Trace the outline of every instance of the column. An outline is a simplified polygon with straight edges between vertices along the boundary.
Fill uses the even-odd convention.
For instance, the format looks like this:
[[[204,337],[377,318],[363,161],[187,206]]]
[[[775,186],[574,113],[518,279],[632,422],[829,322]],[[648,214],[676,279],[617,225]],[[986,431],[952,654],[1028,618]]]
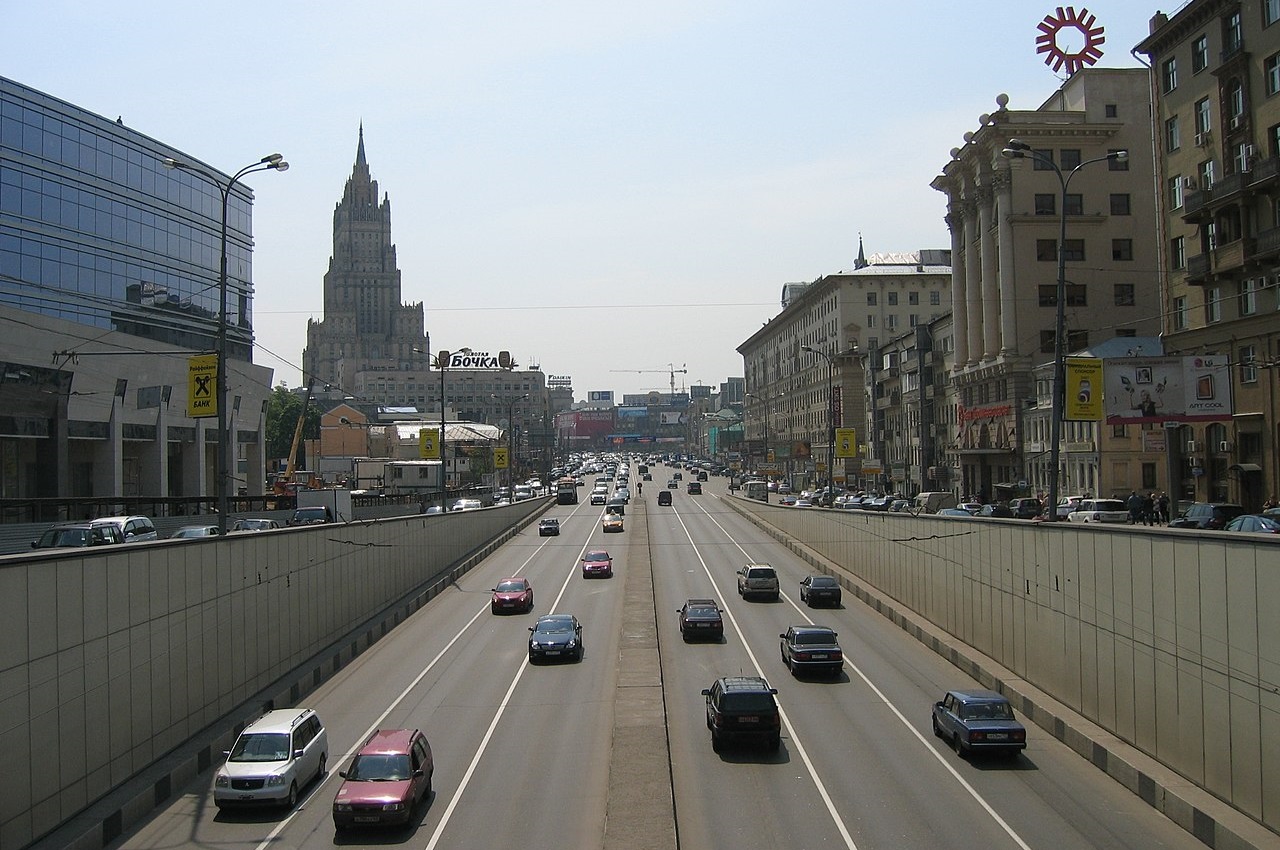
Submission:
[[[980,252],[978,231],[979,223],[975,204],[970,200],[964,204],[965,236],[965,261],[967,316],[966,331],[968,342],[968,359],[964,365],[976,365],[983,351],[982,337],[983,309],[981,286]]]
[[[982,359],[991,361],[996,357],[1000,347],[999,328],[999,295],[997,273],[997,258],[992,232],[992,209],[994,201],[992,187],[988,184],[982,186],[977,196],[982,277],[981,285],[983,309],[982,336]],[[988,171],[983,178],[989,180],[990,175]]]
[[[1016,355],[1020,348],[1017,333],[1017,319],[1015,293],[1013,239],[1010,217],[1012,213],[1011,180],[1009,169],[1005,166],[994,173],[993,180],[996,202],[996,219],[999,260],[1000,326],[1000,354],[1007,357]]]
[[[954,362],[958,366],[965,364],[968,360],[966,281],[965,269],[963,258],[965,253],[963,240],[964,224],[963,216],[959,211],[955,196],[950,196],[949,211],[944,219],[950,232],[951,241],[953,337],[955,348]]]

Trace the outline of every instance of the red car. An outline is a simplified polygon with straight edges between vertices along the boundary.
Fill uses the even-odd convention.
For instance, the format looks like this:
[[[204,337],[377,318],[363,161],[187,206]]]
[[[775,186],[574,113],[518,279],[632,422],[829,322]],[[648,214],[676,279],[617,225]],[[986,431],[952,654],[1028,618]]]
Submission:
[[[518,611],[526,613],[532,610],[534,602],[533,589],[528,579],[520,577],[502,579],[492,591],[491,606],[492,612],[496,614],[505,611]]]
[[[609,578],[613,577],[612,558],[606,550],[592,550],[587,552],[581,562],[583,579],[595,576]]]
[[[348,769],[339,773],[344,781],[339,788],[333,804],[333,817],[336,830],[364,825],[404,824],[409,821],[417,804],[431,795],[434,764],[431,749],[424,735],[418,730],[376,730],[361,747]]]

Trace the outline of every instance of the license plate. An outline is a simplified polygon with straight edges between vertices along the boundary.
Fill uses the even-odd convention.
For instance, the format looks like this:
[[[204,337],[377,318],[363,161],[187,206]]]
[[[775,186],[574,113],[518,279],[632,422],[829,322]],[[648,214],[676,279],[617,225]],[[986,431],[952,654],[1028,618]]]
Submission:
[[[251,794],[240,794],[238,799],[245,800],[250,800],[255,799],[255,795]]]
[[[354,816],[353,821],[360,823],[376,823],[381,819],[376,816]]]
[[[696,626],[698,628],[710,628],[712,624],[708,623],[697,623]]]
[[[814,653],[809,657],[813,660],[827,660],[829,656],[825,653]]]
[[[543,654],[550,656],[559,655],[561,651],[557,650],[548,650]]]
[[[749,723],[759,723],[759,716],[744,716],[739,718],[739,722],[744,724]]]
[[[989,740],[1008,740],[1008,733],[988,733],[985,737]]]

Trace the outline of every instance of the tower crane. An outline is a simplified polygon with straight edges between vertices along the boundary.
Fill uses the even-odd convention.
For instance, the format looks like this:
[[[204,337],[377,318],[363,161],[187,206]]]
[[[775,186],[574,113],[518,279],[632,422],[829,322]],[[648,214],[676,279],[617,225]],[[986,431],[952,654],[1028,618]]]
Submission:
[[[659,369],[645,369],[629,370],[617,369],[609,371],[617,373],[621,372],[638,374],[655,373],[668,373],[670,377],[670,391],[672,396],[675,397],[675,377],[676,373],[685,374],[689,373],[686,367],[687,364],[682,364],[680,368],[676,368],[673,363],[669,363],[667,370]]]

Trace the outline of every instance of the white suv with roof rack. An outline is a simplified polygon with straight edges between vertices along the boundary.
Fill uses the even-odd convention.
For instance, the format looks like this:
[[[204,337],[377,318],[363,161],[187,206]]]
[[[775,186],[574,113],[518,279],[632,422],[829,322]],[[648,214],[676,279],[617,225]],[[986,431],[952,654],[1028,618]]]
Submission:
[[[314,710],[301,708],[271,710],[244,729],[227,755],[227,761],[214,775],[214,802],[219,809],[232,806],[279,805],[291,809],[296,805],[300,789],[327,772],[327,734]]]

